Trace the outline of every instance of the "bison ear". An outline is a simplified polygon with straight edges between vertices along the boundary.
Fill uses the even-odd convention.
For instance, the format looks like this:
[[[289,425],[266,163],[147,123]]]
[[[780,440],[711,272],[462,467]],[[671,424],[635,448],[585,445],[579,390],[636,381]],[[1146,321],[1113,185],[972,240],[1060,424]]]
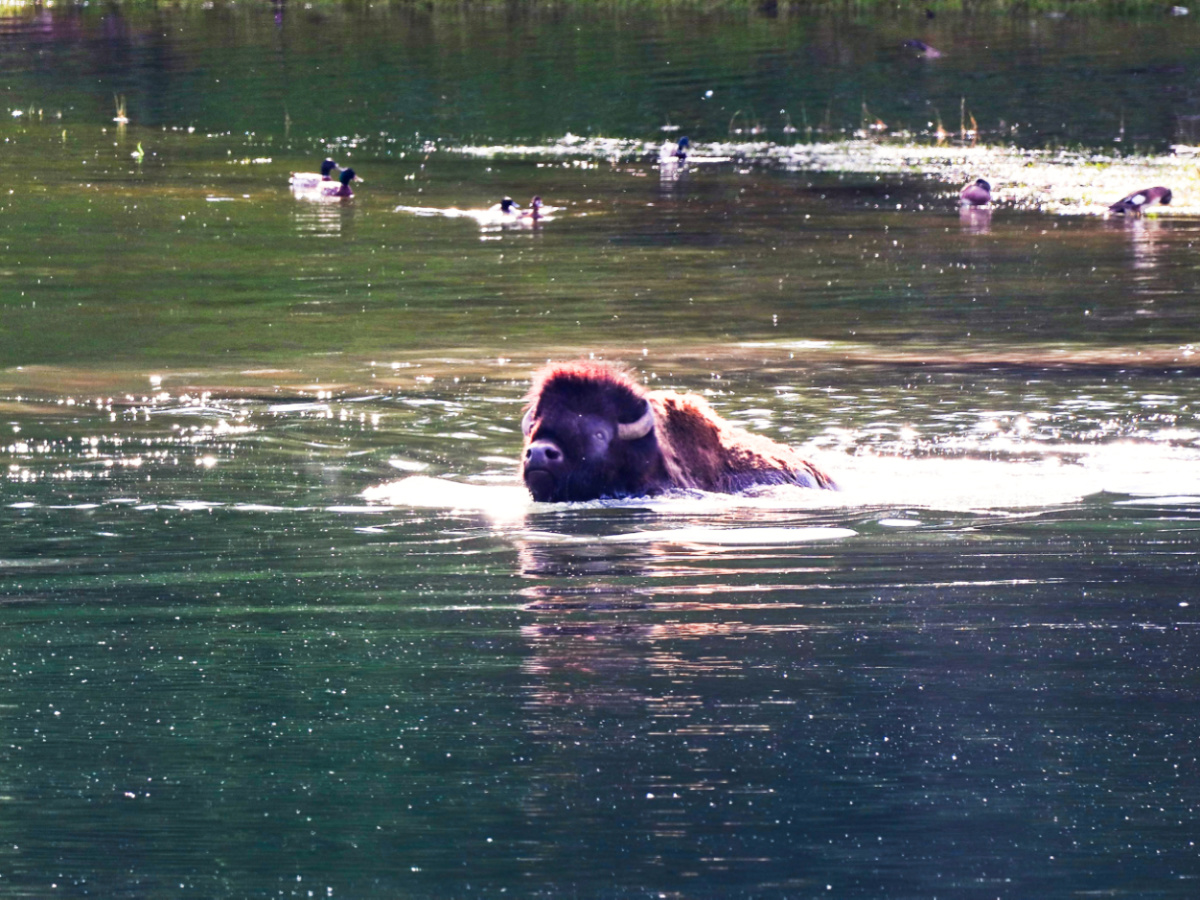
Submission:
[[[622,440],[636,440],[644,437],[652,431],[654,426],[654,414],[652,406],[648,401],[645,401],[645,410],[637,420],[631,423],[618,423],[618,437]]]
[[[531,434],[534,421],[534,408],[531,406],[525,413],[522,419],[521,426],[523,434],[527,437]]]

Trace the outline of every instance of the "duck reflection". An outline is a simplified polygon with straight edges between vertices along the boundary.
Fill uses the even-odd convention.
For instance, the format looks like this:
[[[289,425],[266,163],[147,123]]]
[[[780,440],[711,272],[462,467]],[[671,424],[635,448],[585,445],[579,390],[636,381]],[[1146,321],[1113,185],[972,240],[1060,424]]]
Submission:
[[[668,141],[664,143],[660,149],[658,163],[660,178],[660,184],[667,190],[672,189],[687,170],[687,160],[690,150],[690,140],[687,136],[683,136],[676,142]]]
[[[964,205],[959,207],[959,218],[962,231],[969,234],[989,234],[991,230],[991,223],[992,211],[989,207],[969,206]]]
[[[1166,234],[1163,223],[1158,219],[1139,217],[1133,217],[1115,221],[1114,226],[1123,230],[1128,237],[1132,254],[1132,265],[1135,270],[1152,270],[1161,264],[1161,257],[1165,248],[1164,238]]]
[[[659,166],[659,195],[665,198],[672,198],[678,194],[682,185],[686,184],[688,180],[683,177],[686,167],[672,166]]]
[[[294,205],[291,215],[294,230],[300,237],[339,237],[349,225],[354,215],[354,205],[306,203]]]

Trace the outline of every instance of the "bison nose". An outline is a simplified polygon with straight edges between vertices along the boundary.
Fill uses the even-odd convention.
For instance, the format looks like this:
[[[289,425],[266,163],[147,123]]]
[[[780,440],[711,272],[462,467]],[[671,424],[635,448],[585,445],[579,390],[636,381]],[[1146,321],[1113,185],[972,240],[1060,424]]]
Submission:
[[[554,443],[544,440],[539,440],[530,444],[525,453],[525,468],[553,468],[562,462],[563,456],[562,452]]]
[[[560,481],[564,476],[565,462],[562,450],[550,440],[543,440],[532,441],[526,449],[523,470],[523,479],[534,500],[538,502],[552,502],[560,498]]]

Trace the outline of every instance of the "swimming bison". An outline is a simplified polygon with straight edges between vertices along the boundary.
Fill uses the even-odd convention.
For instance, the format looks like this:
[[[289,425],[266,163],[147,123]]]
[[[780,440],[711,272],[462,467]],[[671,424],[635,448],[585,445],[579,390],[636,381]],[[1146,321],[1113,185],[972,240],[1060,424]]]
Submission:
[[[534,499],[544,503],[651,495],[677,488],[730,493],[761,485],[787,484],[815,488],[834,488],[832,479],[789,447],[727,423],[700,396],[664,391],[646,391],[622,370],[606,364],[583,361],[548,365],[535,374],[522,424],[525,439],[521,476]]]

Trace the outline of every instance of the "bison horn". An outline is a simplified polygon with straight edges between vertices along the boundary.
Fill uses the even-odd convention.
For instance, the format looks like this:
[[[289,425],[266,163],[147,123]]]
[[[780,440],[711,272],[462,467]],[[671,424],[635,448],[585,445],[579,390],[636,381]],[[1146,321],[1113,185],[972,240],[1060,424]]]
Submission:
[[[522,419],[521,426],[523,434],[527,437],[531,434],[534,420],[534,408],[530,407],[525,413]]]
[[[647,402],[645,412],[633,423],[618,423],[618,437],[622,440],[636,440],[646,436],[654,428],[654,414],[651,405]]]

